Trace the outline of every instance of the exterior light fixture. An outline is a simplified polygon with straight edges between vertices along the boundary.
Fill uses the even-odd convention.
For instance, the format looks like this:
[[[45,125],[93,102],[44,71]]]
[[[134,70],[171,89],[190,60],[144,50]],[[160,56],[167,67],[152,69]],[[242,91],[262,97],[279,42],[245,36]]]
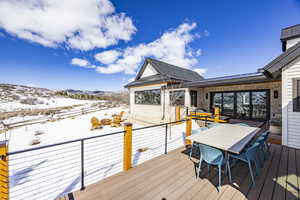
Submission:
[[[277,89],[276,91],[275,89],[274,94],[274,99],[278,99],[279,94]]]

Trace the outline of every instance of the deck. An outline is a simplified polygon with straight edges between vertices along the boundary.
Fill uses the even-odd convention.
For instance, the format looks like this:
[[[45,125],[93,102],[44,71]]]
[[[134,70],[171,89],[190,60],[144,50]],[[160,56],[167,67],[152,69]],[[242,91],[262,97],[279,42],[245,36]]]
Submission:
[[[233,183],[229,184],[226,176],[223,180],[223,184],[221,192],[217,192],[215,185],[217,185],[218,177],[214,169],[209,174],[205,167],[202,171],[201,178],[196,179],[195,170],[195,163],[196,159],[189,160],[185,149],[178,149],[169,153],[146,162],[132,169],[127,172],[123,172],[87,187],[85,190],[74,192],[68,199],[82,200],[131,199],[129,200],[140,199],[155,199],[160,200],[164,199],[169,200],[178,199],[182,200],[187,199],[211,199],[215,200],[220,199],[260,199],[265,200],[272,199],[285,200],[299,199],[300,171],[300,150],[294,149],[272,144],[271,147],[271,154],[265,163],[261,175],[256,178],[256,188],[250,187],[250,179],[247,166],[243,163],[238,163],[232,170]]]

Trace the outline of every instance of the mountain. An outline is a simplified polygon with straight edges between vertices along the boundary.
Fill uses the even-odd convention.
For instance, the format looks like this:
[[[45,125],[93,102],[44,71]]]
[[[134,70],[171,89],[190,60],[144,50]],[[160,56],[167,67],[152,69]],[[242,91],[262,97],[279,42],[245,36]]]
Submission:
[[[105,93],[102,91],[88,92],[93,95],[88,97],[94,96],[98,98],[92,99],[84,99],[72,98],[72,96],[63,96],[59,94],[59,91],[52,90],[44,88],[40,88],[28,86],[21,85],[7,84],[0,84],[0,112],[10,112],[23,110],[42,109],[46,109],[51,108],[68,106],[81,105],[95,102],[101,100],[99,97]],[[81,92],[84,93],[84,91],[77,90]]]
[[[68,89],[64,91],[68,92],[70,94],[82,94],[89,95],[102,96],[108,93],[109,93],[111,92],[101,91],[94,91],[84,90],[80,90]]]

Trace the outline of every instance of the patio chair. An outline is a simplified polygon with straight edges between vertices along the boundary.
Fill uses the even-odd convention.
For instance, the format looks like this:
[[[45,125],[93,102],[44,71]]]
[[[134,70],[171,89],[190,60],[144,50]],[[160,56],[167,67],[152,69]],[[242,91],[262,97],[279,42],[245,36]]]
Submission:
[[[268,151],[269,154],[270,152],[270,145],[268,144],[268,140],[267,142],[270,133],[269,129],[268,131],[266,131],[260,135],[265,138],[265,145]]]
[[[258,154],[260,144],[258,143],[254,143],[253,145],[246,149],[246,151],[238,155],[234,154],[229,154],[229,157],[232,158],[240,160],[247,163],[249,168],[250,173],[253,186],[255,186],[255,182],[253,170],[253,165],[254,163],[255,171],[255,175],[259,175],[260,174],[260,170]]]
[[[268,150],[266,146],[266,141],[267,137],[266,137],[261,136],[257,138],[255,142],[255,143],[259,143],[260,144],[259,147],[260,150],[259,153],[261,160],[262,161],[266,160],[268,156]],[[262,163],[263,165],[263,162]]]
[[[199,143],[197,143],[193,141],[193,142],[190,149],[189,156],[189,158],[190,160],[193,152],[193,148],[195,147],[198,147]],[[192,134],[197,134],[202,132],[203,131],[208,129],[208,127],[203,127],[192,131]]]
[[[227,169],[228,171],[229,178],[231,181],[231,174],[228,160],[225,159],[223,154],[221,150],[202,144],[199,144],[200,156],[198,168],[198,172],[197,177],[201,176],[200,175],[202,161],[205,161],[208,165],[214,165],[218,166],[219,182],[218,189],[219,193],[221,190],[222,172],[222,166],[225,165],[225,174],[227,173]]]

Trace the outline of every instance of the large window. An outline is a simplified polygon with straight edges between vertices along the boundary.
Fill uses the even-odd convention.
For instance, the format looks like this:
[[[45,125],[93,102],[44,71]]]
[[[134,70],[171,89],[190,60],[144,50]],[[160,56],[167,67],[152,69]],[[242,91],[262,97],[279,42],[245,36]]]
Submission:
[[[197,91],[193,90],[190,91],[191,101],[191,106],[196,107],[197,107]]]
[[[293,111],[296,112],[300,112],[300,80],[295,79],[293,82],[294,87],[293,88]]]
[[[241,119],[247,119],[268,120],[270,112],[269,95],[269,90],[259,90],[257,91],[249,91],[227,92],[220,92],[212,93],[211,98],[212,96],[211,103],[211,108],[217,107],[221,108],[222,115],[226,115]]]
[[[184,106],[185,104],[185,90],[177,90],[175,91],[170,91],[170,105],[173,106]]]
[[[160,105],[161,103],[161,90],[159,89],[155,89],[153,90],[135,91],[135,104],[139,104],[154,105]]]
[[[223,113],[227,115],[233,115],[234,111],[234,93],[230,92],[226,93],[223,93]]]
[[[242,119],[246,119],[250,118],[250,92],[237,92],[236,95],[236,117]]]

